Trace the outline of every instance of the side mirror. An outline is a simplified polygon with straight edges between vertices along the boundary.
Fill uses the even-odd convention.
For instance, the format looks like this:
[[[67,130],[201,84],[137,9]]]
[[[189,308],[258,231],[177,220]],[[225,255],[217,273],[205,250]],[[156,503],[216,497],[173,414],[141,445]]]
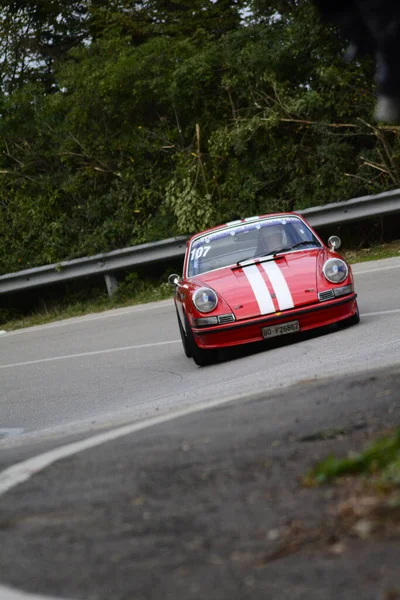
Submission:
[[[168,284],[173,287],[177,285],[179,281],[179,275],[175,274],[170,274],[168,278]]]
[[[336,250],[340,248],[341,244],[341,240],[338,236],[334,235],[329,237],[328,242],[329,247],[333,250]]]

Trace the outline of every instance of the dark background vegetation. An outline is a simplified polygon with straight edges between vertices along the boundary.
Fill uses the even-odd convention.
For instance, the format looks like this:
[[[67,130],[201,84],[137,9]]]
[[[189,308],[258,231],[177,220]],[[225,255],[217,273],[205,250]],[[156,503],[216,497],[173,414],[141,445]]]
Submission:
[[[10,2],[0,1],[0,274],[185,234],[240,217],[283,210],[296,210],[400,187],[400,157],[399,128],[374,124],[374,65],[366,60],[348,65],[343,58],[348,42],[321,22],[309,0],[148,0],[136,2],[125,0],[17,0]],[[1,296],[0,322],[34,309],[44,314],[55,304],[81,303],[106,296],[103,278],[93,278],[23,294]],[[398,219],[388,219],[322,232],[324,238],[338,232],[347,248],[396,238]],[[179,271],[181,265],[171,264],[132,274],[119,273],[120,281],[129,276],[118,292],[119,301],[164,281],[168,271]]]
[[[367,62],[346,64],[343,57],[346,42],[320,22],[308,0],[277,0],[252,2],[224,0],[131,1],[121,0],[74,2],[63,0],[26,0],[0,3],[0,274],[187,233],[234,218],[278,210],[294,210],[399,187],[399,130],[395,127],[382,127],[371,122],[374,105],[373,66]]]

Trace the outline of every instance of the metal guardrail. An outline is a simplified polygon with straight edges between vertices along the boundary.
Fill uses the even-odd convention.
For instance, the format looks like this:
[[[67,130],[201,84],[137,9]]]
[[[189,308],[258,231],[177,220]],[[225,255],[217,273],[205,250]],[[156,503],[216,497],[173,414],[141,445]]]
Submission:
[[[0,294],[20,291],[94,275],[104,275],[109,296],[113,293],[118,285],[114,273],[122,269],[180,258],[184,256],[187,236],[180,236],[162,241],[140,245],[91,256],[25,270],[0,276]],[[400,189],[373,195],[296,211],[304,216],[311,225],[316,228],[332,225],[337,225],[385,215],[400,212]]]
[[[387,215],[400,211],[400,189],[395,190],[375,195],[371,195],[342,202],[328,204],[323,206],[308,208],[303,210],[297,211],[304,216],[311,225],[315,228],[332,225],[344,224],[369,218]]]
[[[104,275],[107,289],[110,296],[116,288],[117,284],[114,272],[139,265],[155,263],[173,259],[184,255],[187,238],[185,235],[153,243],[145,244],[91,256],[25,270],[0,276],[0,294],[25,290],[94,275]]]

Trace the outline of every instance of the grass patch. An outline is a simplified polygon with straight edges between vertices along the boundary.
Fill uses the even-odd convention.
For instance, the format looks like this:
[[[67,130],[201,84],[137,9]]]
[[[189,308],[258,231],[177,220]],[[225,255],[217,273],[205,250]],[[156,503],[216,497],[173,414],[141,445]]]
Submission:
[[[369,246],[371,247],[354,250],[339,249],[339,253],[351,264],[353,263],[370,261],[400,256],[400,240],[396,240],[389,243],[385,243]]]
[[[392,435],[383,437],[375,442],[361,453],[355,456],[342,459],[338,459],[332,456],[317,464],[311,471],[305,479],[305,483],[309,485],[325,483],[342,476],[359,474],[368,475],[376,475],[375,481],[397,486],[400,485],[400,430],[398,430]]]
[[[400,428],[376,440],[359,454],[342,459],[338,459],[332,456],[317,464],[303,480],[304,486],[311,487],[326,483],[335,483],[332,503],[327,513],[333,517],[332,530],[339,543],[340,549],[338,553],[342,553],[346,547],[346,539],[356,537],[365,540],[372,538],[389,539],[400,539]]]

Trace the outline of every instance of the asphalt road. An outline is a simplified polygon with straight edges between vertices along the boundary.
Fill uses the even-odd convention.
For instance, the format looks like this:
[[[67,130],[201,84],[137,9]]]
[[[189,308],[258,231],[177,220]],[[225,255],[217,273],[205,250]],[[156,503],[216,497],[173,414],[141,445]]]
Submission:
[[[367,437],[400,421],[399,370],[394,368],[303,384],[189,414],[123,435],[95,446],[72,454],[70,446],[60,450],[65,453],[38,458],[24,467],[29,480],[9,489],[0,501],[0,583],[41,596],[20,596],[0,585],[0,600],[45,600],[44,596],[90,600],[247,600],[258,598],[271,600],[393,600],[397,598],[400,551],[400,523],[390,520],[388,534],[378,532],[367,540],[342,527],[334,512],[340,500],[341,487],[315,489],[302,486],[301,479],[315,463],[332,452],[340,455],[361,448]],[[16,483],[16,469],[8,474]],[[0,474],[0,490],[7,478]]]
[[[335,333],[303,335],[291,342],[285,339],[278,340],[275,348],[267,350],[263,344],[226,352],[221,363],[205,368],[197,368],[182,352],[172,301],[118,310],[0,335],[0,379],[1,383],[0,412],[0,436],[7,441],[13,436],[47,430],[49,434],[73,432],[82,428],[103,426],[120,420],[146,418],[230,395],[247,394],[289,385],[297,381],[333,374],[337,375],[395,363],[400,355],[400,258],[356,265],[354,269],[362,321],[356,328]]]
[[[261,571],[277,529],[282,531],[300,518],[310,518],[310,498],[293,484],[312,460],[325,455],[330,445],[323,442],[304,452],[301,437],[318,429],[337,427],[345,431],[372,431],[399,421],[398,368],[400,356],[400,259],[357,265],[354,269],[362,321],[359,326],[331,333],[316,333],[278,341],[273,349],[258,345],[227,353],[219,364],[201,369],[182,354],[172,302],[118,310],[0,336],[0,436],[0,462],[3,469],[42,453],[34,462],[21,464],[25,479],[19,486],[16,468],[0,475],[4,493],[0,507],[0,547],[8,549],[0,555],[0,581],[31,592],[84,599],[116,599],[258,598],[269,581],[268,598],[380,599],[395,581],[399,555],[392,549],[383,575],[379,570],[367,585],[346,571],[346,560],[339,579],[326,560],[315,558],[316,569],[306,570],[311,560],[308,553]],[[353,572],[361,574],[364,564],[377,564],[388,548],[384,544],[367,553],[357,546]],[[43,457],[42,452],[97,435],[91,447],[79,446]],[[121,439],[103,439],[117,424],[134,423]],[[336,440],[343,450],[351,448],[355,438],[349,434],[348,443]],[[0,586],[0,600],[17,600]],[[216,400],[234,398],[231,402],[207,410]],[[281,593],[290,572],[291,587]],[[179,410],[188,414],[168,421]],[[145,421],[156,416],[158,425]],[[386,369],[370,376],[377,367]]]

